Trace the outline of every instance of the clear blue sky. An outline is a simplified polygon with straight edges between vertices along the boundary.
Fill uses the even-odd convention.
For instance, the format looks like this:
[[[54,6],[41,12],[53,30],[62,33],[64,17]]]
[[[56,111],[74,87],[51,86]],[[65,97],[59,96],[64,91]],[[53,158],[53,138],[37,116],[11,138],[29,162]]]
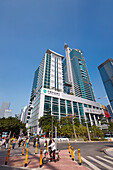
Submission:
[[[106,105],[108,100],[104,99],[98,100],[97,97],[102,97],[106,95],[99,72],[97,67],[103,62],[109,58],[113,58],[113,0],[0,0],[0,106],[3,101],[7,101],[11,102],[10,108],[12,109],[13,115],[20,113],[22,108],[29,103],[29,101],[32,85],[33,80],[34,72],[39,65],[41,61],[44,54],[48,48],[53,50],[65,56],[64,45],[65,41],[69,46],[71,48],[77,48],[83,51],[87,66],[94,91],[97,101]]]

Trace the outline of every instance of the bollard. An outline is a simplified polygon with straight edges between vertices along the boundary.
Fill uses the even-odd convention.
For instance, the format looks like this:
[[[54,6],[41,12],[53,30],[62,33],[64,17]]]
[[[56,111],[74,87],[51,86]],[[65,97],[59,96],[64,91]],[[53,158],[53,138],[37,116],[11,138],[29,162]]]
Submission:
[[[70,143],[68,143],[69,145],[69,155],[70,153]]]
[[[71,158],[71,145],[70,147],[70,151],[69,152]]]
[[[11,146],[12,145],[10,145],[8,150],[5,162],[5,165],[7,165],[8,159],[10,154]]]
[[[40,169],[42,166],[42,148],[40,151]]]
[[[46,149],[48,153],[48,142],[47,144],[47,148]]]
[[[37,155],[37,150],[38,144],[36,143],[35,155],[36,153]]]
[[[72,149],[72,159],[74,162],[74,155],[73,146]]]
[[[25,147],[25,143],[23,147],[22,155],[24,155]]]
[[[79,161],[79,165],[81,165],[81,158],[80,149],[78,149],[78,153]]]
[[[25,168],[27,166],[28,154],[29,148],[27,148],[26,151],[25,164]]]

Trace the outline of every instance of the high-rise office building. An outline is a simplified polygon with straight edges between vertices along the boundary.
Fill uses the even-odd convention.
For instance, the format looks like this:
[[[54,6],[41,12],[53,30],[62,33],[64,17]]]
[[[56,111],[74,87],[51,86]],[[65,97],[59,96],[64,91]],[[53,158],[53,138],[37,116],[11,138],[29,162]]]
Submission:
[[[47,50],[43,58],[41,63],[35,72],[34,77],[31,95],[29,107],[28,112],[29,113],[28,126],[30,126],[33,133],[39,133],[38,120],[41,117],[48,114],[49,113],[55,117],[56,119],[60,120],[61,117],[65,117],[67,116],[74,117],[78,118],[81,123],[84,119],[90,121],[91,125],[95,124],[95,125],[99,126],[100,125],[99,118],[102,113],[102,108],[100,104],[96,102],[94,96],[88,73],[84,59],[81,51],[73,50],[68,49],[71,52],[67,52],[68,46],[65,46],[66,52],[66,58],[63,56],[51,50]]]
[[[28,111],[29,107],[27,106],[25,106],[21,111],[21,113],[19,117],[19,121],[20,120],[24,123],[28,122],[27,121],[27,117],[30,115],[28,115]]]
[[[66,59],[64,61],[64,73],[65,80],[69,82],[72,86],[71,85],[70,92],[72,93],[76,96],[80,97],[93,101],[95,101],[94,93],[93,91],[91,82],[89,76],[85,61],[82,50],[77,49],[73,49],[69,48],[67,44],[65,45],[66,55]],[[68,90],[67,93],[69,92]],[[68,89],[69,91],[69,88]]]
[[[1,107],[0,110],[0,118],[4,118],[3,117],[7,118],[11,116],[11,113],[12,115],[10,108],[9,110],[10,104],[9,102],[3,102]]]
[[[109,99],[112,112],[113,115],[113,59],[111,58],[109,58],[109,59],[105,61],[105,62],[98,66],[99,71],[104,85],[108,98]]]

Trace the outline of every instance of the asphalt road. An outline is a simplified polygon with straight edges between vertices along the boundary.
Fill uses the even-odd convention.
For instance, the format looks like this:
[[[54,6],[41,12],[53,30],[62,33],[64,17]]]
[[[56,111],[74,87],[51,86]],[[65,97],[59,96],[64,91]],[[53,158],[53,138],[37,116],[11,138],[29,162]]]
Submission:
[[[80,150],[82,161],[82,165],[83,165],[89,168],[89,169],[98,170],[104,170],[113,169],[113,157],[111,158],[107,156],[104,152],[104,149],[111,147],[113,147],[113,142],[88,142],[82,143],[84,142],[80,142],[78,143],[70,143],[72,148],[73,147],[75,151],[76,149],[75,156],[75,161],[79,163],[78,152],[78,148],[80,148]],[[59,150],[63,149],[65,149],[63,150],[68,149],[68,143],[60,143],[59,142],[58,147]]]
[[[105,148],[112,147],[113,147],[113,142],[77,142],[73,143],[69,143],[72,145],[70,146],[74,148],[74,150],[78,150],[79,147],[80,149],[82,157],[83,155],[84,157],[89,155],[90,154],[92,156],[97,155],[97,154],[101,156],[104,155],[103,149],[104,150]],[[57,145],[59,150],[64,150],[69,148],[69,147],[68,143],[58,143],[58,145]]]

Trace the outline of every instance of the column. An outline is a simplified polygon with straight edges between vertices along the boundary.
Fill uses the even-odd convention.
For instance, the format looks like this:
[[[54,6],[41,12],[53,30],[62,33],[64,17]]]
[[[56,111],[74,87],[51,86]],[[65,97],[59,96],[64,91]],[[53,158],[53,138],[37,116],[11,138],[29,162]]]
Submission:
[[[97,119],[96,121],[96,117],[97,116],[93,115],[94,117],[95,125],[98,126]]]
[[[79,104],[77,103],[78,112],[79,116],[79,120],[81,124],[81,119],[79,107]]]
[[[92,120],[90,112],[89,115],[91,126],[93,125],[93,121]]]

